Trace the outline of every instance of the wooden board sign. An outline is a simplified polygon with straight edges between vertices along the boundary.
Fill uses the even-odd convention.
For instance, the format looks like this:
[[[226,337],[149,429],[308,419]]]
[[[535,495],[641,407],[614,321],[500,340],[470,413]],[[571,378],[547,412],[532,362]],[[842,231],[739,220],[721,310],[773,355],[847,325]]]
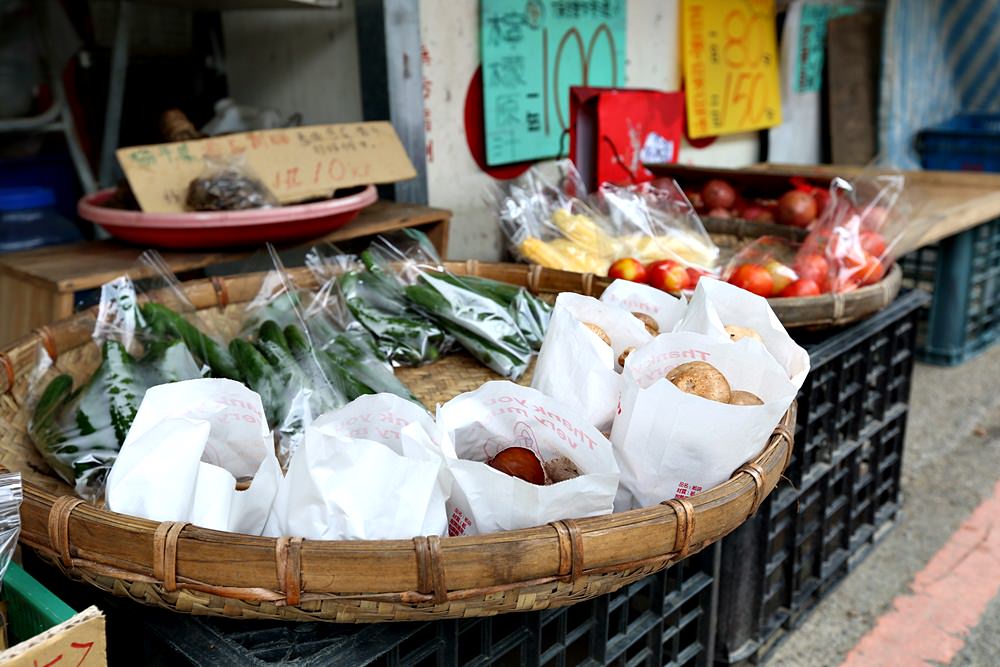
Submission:
[[[772,127],[781,124],[781,113],[774,0],[682,0],[682,48],[688,132],[690,137],[698,138]]]
[[[67,620],[30,639],[24,641],[0,653],[0,663],[12,667],[40,667],[44,666],[91,667],[106,667],[107,663],[106,649],[105,618],[98,608],[92,606]]]
[[[133,192],[143,211],[159,213],[183,212],[188,184],[205,170],[206,157],[223,158],[230,156],[246,165],[270,190],[283,205],[317,197],[329,197],[336,188],[401,181],[416,177],[416,172],[391,124],[387,122],[359,123],[322,125],[241,133],[191,141],[122,148],[116,154]]]

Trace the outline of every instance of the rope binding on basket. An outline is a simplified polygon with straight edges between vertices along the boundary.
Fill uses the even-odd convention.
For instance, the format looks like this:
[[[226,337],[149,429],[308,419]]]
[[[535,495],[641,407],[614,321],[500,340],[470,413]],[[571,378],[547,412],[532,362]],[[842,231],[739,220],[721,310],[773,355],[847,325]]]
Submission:
[[[179,536],[183,529],[190,524],[183,522],[174,522],[166,521],[159,524],[154,532],[153,541],[153,570],[154,578],[163,583],[164,590],[171,592],[176,591],[177,545]]]
[[[541,265],[533,264],[528,267],[526,275],[526,284],[527,288],[532,294],[537,295],[540,289],[540,281],[543,268]]]
[[[571,581],[576,581],[583,571],[583,552],[582,535],[578,523],[570,518],[549,523],[557,532],[559,555],[557,575],[561,577],[569,576]]]
[[[54,337],[49,327],[44,325],[34,330],[34,332],[39,338],[41,343],[52,362],[55,362],[58,356],[58,349],[56,345]]]
[[[61,563],[64,567],[72,567],[72,561],[70,550],[69,523],[72,512],[85,501],[81,499],[68,496],[60,496],[53,504],[48,516],[47,530],[51,546],[58,556]]]
[[[790,464],[793,453],[793,445],[794,439],[791,430],[783,423],[779,423],[774,429],[772,433],[772,438],[784,439],[787,443],[785,459],[783,464],[782,471],[786,470]]]
[[[301,578],[301,549],[303,538],[299,537],[281,537],[276,540],[276,571],[279,588],[285,595],[285,604],[292,606],[298,605],[301,600],[302,587]]]
[[[676,518],[676,530],[674,544],[674,551],[679,559],[686,557],[692,546],[691,542],[695,531],[695,510],[690,500],[683,498],[675,498],[660,503],[669,507],[674,511]]]
[[[448,601],[447,588],[441,552],[441,538],[435,535],[412,538],[417,562],[418,592],[424,595],[429,595],[433,604],[440,604]]]
[[[835,323],[839,322],[842,318],[845,311],[846,299],[843,293],[836,292],[831,295],[833,303],[833,313],[832,322]]]
[[[739,468],[736,474],[746,474],[750,476],[754,484],[754,497],[748,517],[749,518],[755,515],[764,499],[764,474],[762,469],[754,462],[748,462]]]
[[[6,353],[0,352],[0,365],[2,365],[5,371],[7,382],[4,388],[4,393],[12,391],[15,383],[16,377],[14,366],[10,358]]]
[[[215,292],[217,305],[220,310],[223,309],[229,305],[229,299],[227,282],[224,278],[217,276],[213,276],[211,279],[211,284]]]

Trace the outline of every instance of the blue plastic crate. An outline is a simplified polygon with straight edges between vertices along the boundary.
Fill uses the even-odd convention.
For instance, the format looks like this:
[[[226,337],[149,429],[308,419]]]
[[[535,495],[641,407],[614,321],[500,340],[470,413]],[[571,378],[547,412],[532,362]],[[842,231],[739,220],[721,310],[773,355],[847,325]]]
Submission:
[[[1000,217],[914,252],[902,258],[901,263],[904,273],[904,285],[932,292],[933,299],[920,325],[918,359],[930,363],[949,366],[961,363],[981,352],[1000,336]]]
[[[926,169],[938,170],[983,171],[1000,172],[1000,114],[960,114],[942,123],[922,130],[917,134],[916,147],[921,159],[922,166]]]

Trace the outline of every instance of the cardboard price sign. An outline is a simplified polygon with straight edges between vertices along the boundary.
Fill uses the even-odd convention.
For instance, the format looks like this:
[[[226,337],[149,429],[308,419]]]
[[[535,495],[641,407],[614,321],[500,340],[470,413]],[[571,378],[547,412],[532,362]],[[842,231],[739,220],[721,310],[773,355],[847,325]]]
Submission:
[[[0,663],[13,667],[107,667],[106,649],[105,618],[97,608],[92,606],[62,623],[5,651],[0,652]]]
[[[158,213],[183,212],[188,185],[203,172],[206,157],[239,156],[253,175],[260,179],[283,205],[315,197],[329,197],[336,188],[406,180],[416,176],[416,172],[391,124],[387,122],[323,125],[242,133],[191,141],[122,148],[116,154],[133,192],[143,211]]]
[[[773,127],[781,123],[781,112],[774,0],[682,0],[682,40],[688,134],[695,138]]]

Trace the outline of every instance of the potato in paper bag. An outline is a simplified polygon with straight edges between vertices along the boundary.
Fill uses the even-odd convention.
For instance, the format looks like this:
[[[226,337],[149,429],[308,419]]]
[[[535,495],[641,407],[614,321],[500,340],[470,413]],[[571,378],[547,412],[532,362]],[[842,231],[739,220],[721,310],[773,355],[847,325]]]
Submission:
[[[109,474],[106,491],[108,507],[113,511],[160,521],[182,521],[217,530],[260,535],[271,509],[281,476],[259,395],[237,382],[225,379],[196,379],[156,386],[147,390],[118,457]],[[246,490],[237,491],[236,482],[250,477],[254,480]]]
[[[453,449],[446,452],[446,465],[452,477],[451,497],[448,501],[449,535],[472,535],[542,525],[556,520],[610,514],[620,475],[610,442],[574,409],[535,390],[506,381],[484,383],[478,390],[460,395],[438,408],[437,422]],[[582,474],[574,478],[548,485],[536,485],[495,469],[485,463],[510,445],[531,449],[544,464],[566,456]]]
[[[721,340],[730,340],[724,327],[733,325],[754,329],[761,337],[768,351],[784,369],[797,390],[802,386],[810,368],[809,354],[792,339],[774,313],[766,299],[723,281],[707,278],[702,278],[690,300],[685,315],[677,324],[675,331],[699,333],[713,336]]]
[[[797,389],[777,362],[758,342],[746,339],[735,343],[715,337],[692,333],[663,334],[629,356],[625,363],[620,411],[615,420],[611,435],[621,472],[621,487],[615,503],[616,511],[653,505],[671,498],[692,496],[727,480],[735,470],[762,450],[776,425],[795,397]],[[665,378],[667,372],[679,365],[691,361],[706,361],[725,375],[732,389],[752,392],[765,402],[761,405],[747,406],[721,403],[683,392]]]
[[[620,394],[621,376],[616,370],[616,361],[627,347],[638,348],[652,339],[642,322],[629,312],[591,297],[572,293],[561,293],[558,297],[536,364],[531,386],[546,395],[556,397],[575,411],[579,412],[600,431],[607,431],[612,423]],[[592,323],[603,329],[611,341],[610,347],[583,324]]]
[[[450,477],[443,473],[443,460],[433,420],[423,409],[396,395],[383,393],[362,396],[340,409],[326,413],[307,427],[304,441],[293,455],[286,475],[280,486],[265,533],[271,536],[290,536],[329,540],[356,539],[401,539],[425,535],[444,535],[446,526],[445,501],[449,493]]]
[[[601,296],[600,301],[623,309],[633,313],[642,313],[651,316],[659,328],[658,333],[669,333],[685,314],[686,302],[668,293],[645,284],[622,279],[618,279],[605,289]]]

